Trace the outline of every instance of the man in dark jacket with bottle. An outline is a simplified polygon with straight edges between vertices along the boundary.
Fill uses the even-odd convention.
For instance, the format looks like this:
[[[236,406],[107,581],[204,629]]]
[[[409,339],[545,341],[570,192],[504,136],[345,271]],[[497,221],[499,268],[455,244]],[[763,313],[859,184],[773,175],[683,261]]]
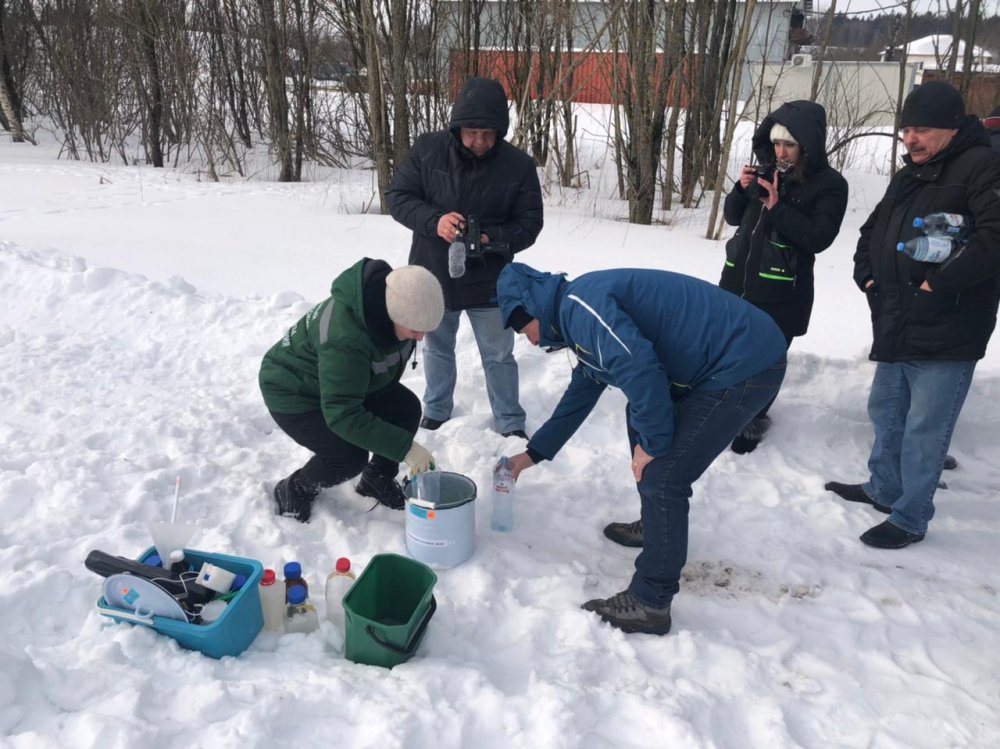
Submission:
[[[484,368],[487,392],[497,431],[504,435],[525,437],[525,413],[519,402],[518,366],[513,355],[514,334],[503,327],[496,305],[496,280],[513,255],[533,245],[543,225],[543,205],[536,168],[531,157],[503,140],[510,125],[506,95],[499,81],[470,77],[454,103],[449,129],[420,136],[396,172],[387,195],[391,216],[414,232],[408,262],[428,268],[442,285],[447,310],[440,326],[426,336],[424,360],[426,369],[423,428],[435,430],[451,417],[456,379],[455,342],[462,310],[466,313],[477,342]],[[486,246],[481,258],[468,258],[463,276],[452,278],[448,270],[449,245],[464,234],[472,217],[478,220],[481,242]]]
[[[759,124],[752,141],[758,166],[744,166],[740,178],[725,200],[724,217],[728,224],[740,227],[726,245],[726,259],[719,285],[767,312],[782,330],[787,344],[807,332],[814,296],[813,269],[816,255],[829,247],[838,236],[848,201],[848,184],[839,172],[829,165],[826,155],[826,112],[821,105],[800,99],[782,105]],[[770,425],[769,402],[732,443],[735,453],[752,452]],[[758,169],[766,173],[758,177]]]
[[[960,93],[944,81],[932,81],[916,87],[906,98],[900,116],[906,163],[892,179],[884,196],[863,226],[855,255],[854,280],[867,297],[874,332],[870,359],[878,362],[867,406],[876,437],[868,462],[870,479],[862,484],[827,483],[826,487],[848,501],[863,503],[890,517],[861,535],[862,542],[878,548],[902,548],[923,539],[935,511],[934,498],[952,434],[969,388],[977,360],[982,358],[995,325],[1000,293],[1000,159],[990,149],[986,132],[976,117],[966,115]],[[940,212],[960,214],[974,226],[966,241],[941,264],[919,262],[896,250],[897,245],[919,235],[913,220]]]
[[[292,326],[264,357],[258,378],[264,401],[277,425],[291,438],[315,454],[303,467],[277,483],[273,492],[277,513],[307,522],[319,490],[361,475],[356,491],[394,509],[402,509],[406,498],[395,479],[401,459],[417,474],[434,465],[432,455],[414,439],[421,413],[418,397],[399,382],[417,342],[438,325],[445,309],[440,285],[430,272],[420,266],[406,266],[393,270],[385,261],[364,258],[333,280],[330,297],[319,304]]]
[[[501,273],[497,290],[505,322],[535,345],[572,350],[578,360],[569,385],[550,418],[534,433],[525,451],[507,461],[514,477],[543,460],[552,460],[588,416],[607,387],[618,387],[628,400],[626,423],[632,458],[631,469],[641,500],[641,520],[607,525],[604,532],[609,539],[624,546],[642,547],[629,588],[608,598],[588,601],[582,607],[624,631],[666,635],[671,626],[671,605],[687,555],[689,502],[693,484],[760,408],[776,394],[785,372],[785,342],[776,324],[762,311],[702,280],[666,271],[623,269],[591,272],[569,282],[561,275],[542,272],[514,262]]]

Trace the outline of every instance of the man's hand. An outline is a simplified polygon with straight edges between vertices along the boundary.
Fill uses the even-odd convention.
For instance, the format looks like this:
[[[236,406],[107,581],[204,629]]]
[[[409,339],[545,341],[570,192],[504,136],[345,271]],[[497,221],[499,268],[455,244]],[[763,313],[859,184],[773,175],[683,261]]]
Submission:
[[[741,174],[739,178],[739,183],[742,189],[746,190],[749,186],[756,178],[754,166],[746,165],[742,167]]]
[[[637,483],[641,480],[644,469],[649,463],[653,461],[653,457],[646,453],[640,445],[636,445],[631,466],[634,478]]]
[[[453,242],[458,236],[461,231],[464,231],[465,219],[459,212],[450,212],[442,216],[439,220],[437,227],[437,234],[444,240],[449,243]]]
[[[404,458],[405,463],[409,466],[411,476],[433,469],[435,465],[434,459],[431,453],[424,447],[414,440]]]
[[[511,471],[513,478],[516,480],[521,472],[535,465],[533,461],[526,451],[508,458],[508,467]]]

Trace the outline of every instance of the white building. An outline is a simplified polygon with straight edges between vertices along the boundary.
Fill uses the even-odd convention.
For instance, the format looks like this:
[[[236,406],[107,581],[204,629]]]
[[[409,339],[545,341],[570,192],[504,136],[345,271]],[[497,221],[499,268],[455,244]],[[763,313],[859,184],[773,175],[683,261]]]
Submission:
[[[905,47],[908,63],[922,63],[924,70],[946,69],[953,51],[954,41],[952,35],[932,35],[912,41],[908,44],[893,49],[893,59],[900,60]],[[993,54],[986,49],[973,45],[973,71],[993,70],[997,67]],[[965,41],[958,40],[958,56],[955,69],[958,73],[963,71],[965,51]],[[884,62],[887,57],[888,49],[881,57]]]

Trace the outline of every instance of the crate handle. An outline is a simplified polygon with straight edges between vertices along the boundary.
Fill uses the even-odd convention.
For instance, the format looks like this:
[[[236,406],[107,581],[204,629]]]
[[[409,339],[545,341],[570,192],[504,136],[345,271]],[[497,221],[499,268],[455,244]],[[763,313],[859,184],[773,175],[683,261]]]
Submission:
[[[429,607],[421,623],[410,640],[410,646],[403,648],[380,638],[374,629],[373,625],[368,624],[365,629],[366,633],[379,645],[399,655],[408,657],[412,655],[421,639],[426,628],[437,607],[436,598],[432,595]]]

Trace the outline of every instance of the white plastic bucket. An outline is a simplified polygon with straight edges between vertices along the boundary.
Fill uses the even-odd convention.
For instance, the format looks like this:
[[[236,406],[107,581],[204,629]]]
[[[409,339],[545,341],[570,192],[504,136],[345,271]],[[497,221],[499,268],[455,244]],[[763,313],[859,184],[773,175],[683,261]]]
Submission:
[[[407,497],[405,524],[406,548],[411,557],[433,568],[450,568],[462,563],[471,557],[475,549],[475,500],[478,492],[475,483],[464,475],[448,472],[431,472],[420,475],[404,487],[404,493]]]

